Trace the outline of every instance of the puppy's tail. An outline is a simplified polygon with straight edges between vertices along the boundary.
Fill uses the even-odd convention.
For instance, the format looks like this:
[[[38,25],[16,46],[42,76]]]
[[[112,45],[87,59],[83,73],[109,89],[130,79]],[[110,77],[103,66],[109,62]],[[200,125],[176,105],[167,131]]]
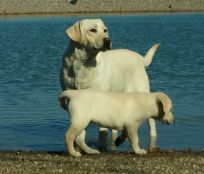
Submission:
[[[147,67],[151,64],[153,57],[155,53],[159,46],[159,44],[156,44],[154,45],[149,49],[144,57],[144,66]]]
[[[76,90],[67,90],[63,91],[60,95],[58,100],[59,100],[60,105],[64,110],[68,110],[68,105],[70,98],[74,96],[75,94],[76,96]]]

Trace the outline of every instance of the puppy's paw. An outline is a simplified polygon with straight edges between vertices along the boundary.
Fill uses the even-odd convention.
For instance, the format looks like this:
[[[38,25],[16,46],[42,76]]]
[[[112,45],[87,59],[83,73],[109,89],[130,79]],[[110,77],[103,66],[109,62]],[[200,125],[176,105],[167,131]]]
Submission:
[[[81,155],[81,153],[79,152],[74,152],[70,153],[70,155],[76,157],[80,157]]]
[[[93,149],[90,150],[86,153],[91,154],[100,154],[100,151]]]
[[[138,149],[134,152],[137,154],[142,155],[147,154],[146,150],[144,149]]]

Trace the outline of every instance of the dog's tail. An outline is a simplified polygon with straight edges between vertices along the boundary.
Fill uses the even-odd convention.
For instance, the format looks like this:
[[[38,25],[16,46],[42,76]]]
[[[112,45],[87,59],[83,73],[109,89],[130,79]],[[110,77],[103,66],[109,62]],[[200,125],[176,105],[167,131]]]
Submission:
[[[155,53],[159,46],[159,44],[156,44],[154,45],[149,49],[144,57],[144,66],[147,67],[151,64],[153,57]]]
[[[60,105],[64,110],[68,110],[68,104],[71,97],[75,96],[77,92],[75,91],[77,90],[67,90],[63,91],[60,95],[58,100],[59,100]]]
[[[115,145],[118,146],[120,145],[126,140],[127,136],[127,131],[125,130],[123,130],[121,135],[117,137],[115,141]]]

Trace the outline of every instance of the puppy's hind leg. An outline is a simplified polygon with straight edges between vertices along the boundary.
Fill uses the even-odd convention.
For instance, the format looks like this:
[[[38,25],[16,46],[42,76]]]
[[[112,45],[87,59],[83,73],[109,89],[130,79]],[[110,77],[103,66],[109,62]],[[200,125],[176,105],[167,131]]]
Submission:
[[[68,150],[70,155],[73,156],[77,157],[81,156],[81,153],[76,151],[74,147],[74,141],[77,135],[76,134],[76,129],[75,127],[71,125],[71,126],[67,132],[66,132],[65,136],[65,140],[67,147]]]
[[[148,153],[143,149],[141,149],[140,150],[138,137],[137,130],[135,132],[135,129],[138,129],[134,126],[131,126],[127,128],[127,134],[133,150],[136,154],[140,154],[140,155]]]
[[[73,117],[76,119],[72,120],[71,121],[71,125],[69,129],[65,135],[65,139],[67,146],[69,152],[71,156],[73,156],[77,157],[81,156],[81,153],[76,151],[74,147],[74,141],[75,141],[77,136],[85,129],[89,122],[84,121],[83,123],[82,120],[79,124],[78,120],[80,120],[75,118],[77,117]]]
[[[90,148],[85,142],[85,138],[86,132],[84,129],[76,139],[76,142],[79,147],[85,152],[88,154],[98,154],[101,153],[97,150]]]

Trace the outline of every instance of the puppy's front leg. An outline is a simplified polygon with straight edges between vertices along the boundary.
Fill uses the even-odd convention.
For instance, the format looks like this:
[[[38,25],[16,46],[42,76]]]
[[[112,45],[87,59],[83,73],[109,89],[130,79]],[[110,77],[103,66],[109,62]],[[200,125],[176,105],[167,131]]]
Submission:
[[[90,148],[85,142],[85,138],[86,132],[84,129],[76,139],[76,142],[79,147],[85,152],[89,154],[98,154],[101,153],[97,150]]]
[[[135,126],[131,126],[127,128],[127,134],[133,150],[136,154],[140,154],[140,155],[148,153],[143,149],[141,149],[140,150],[138,137],[137,130],[139,128],[135,128]],[[135,129],[136,129],[136,133],[135,134]]]

